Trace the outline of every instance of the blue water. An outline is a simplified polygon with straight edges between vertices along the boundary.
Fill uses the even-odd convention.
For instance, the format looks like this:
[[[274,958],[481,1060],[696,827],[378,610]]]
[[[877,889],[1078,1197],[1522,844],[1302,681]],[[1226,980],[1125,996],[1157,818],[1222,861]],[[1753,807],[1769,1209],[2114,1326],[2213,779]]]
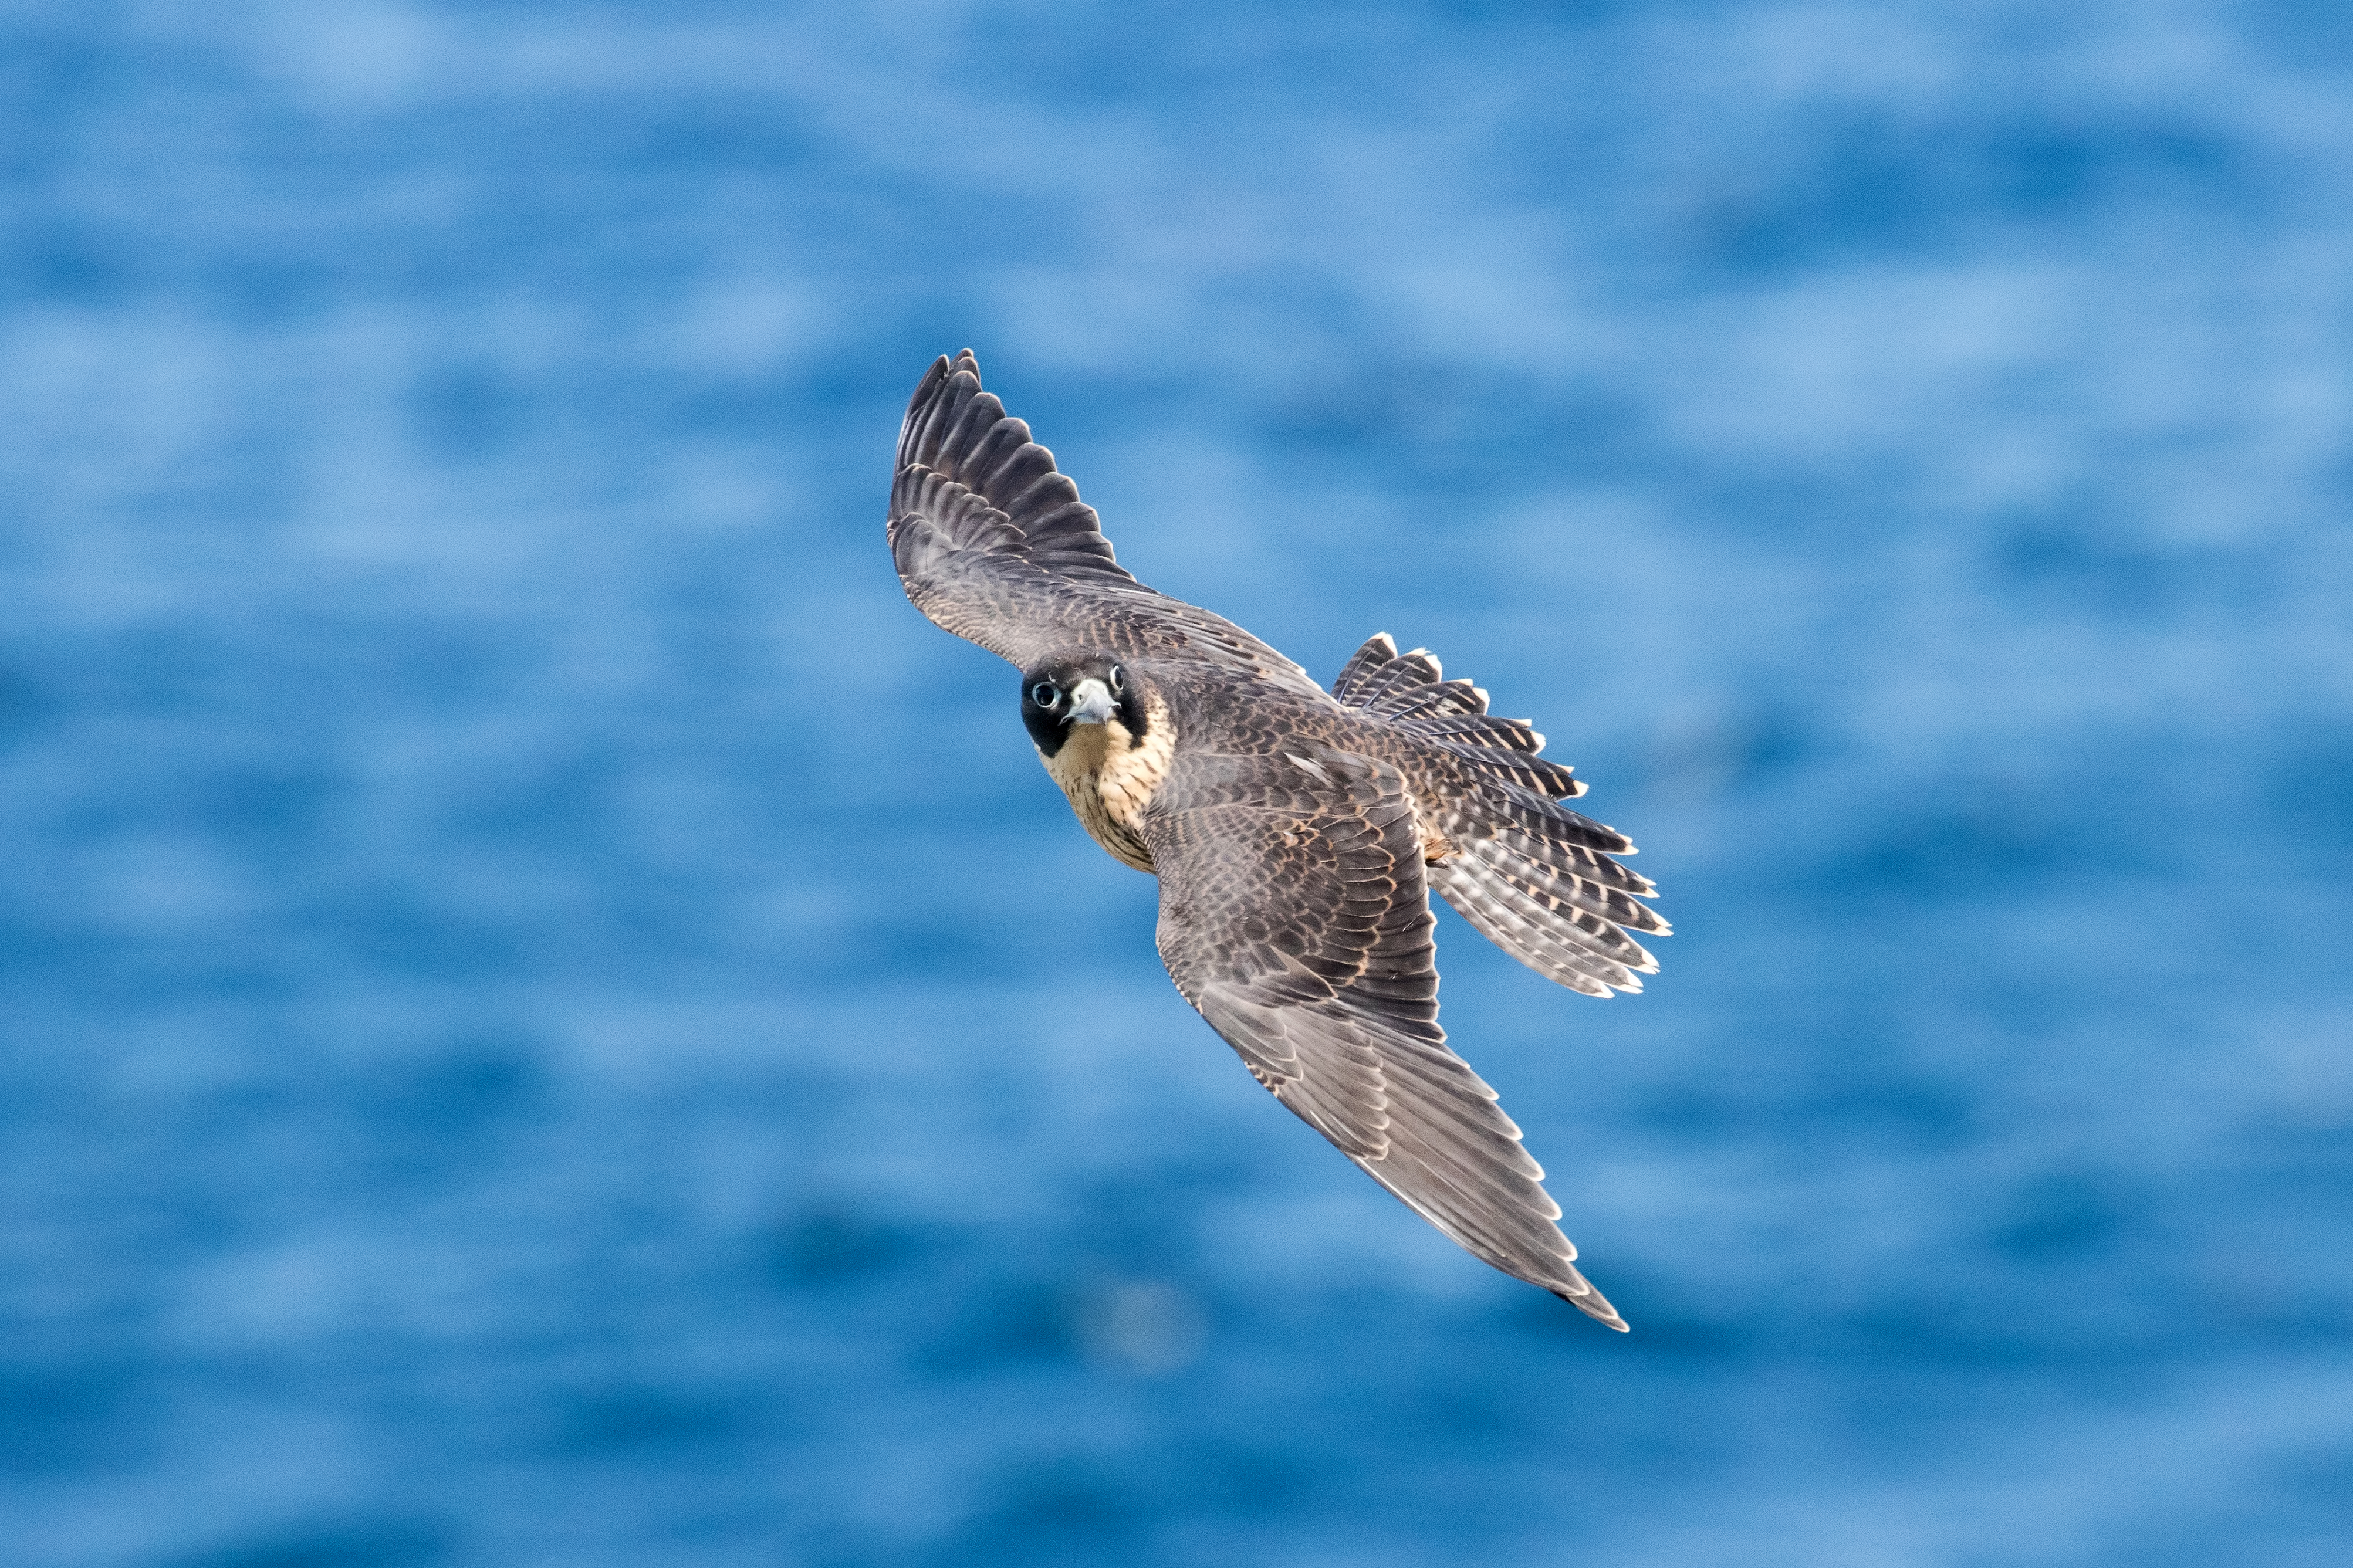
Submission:
[[[1767,1565],[2337,1564],[2353,1539],[2353,32],[2339,7],[2263,3],[1195,6],[1157,16],[1059,5],[78,4],[0,11],[0,1507],[10,1564],[267,1568],[1119,1563]],[[1168,988],[1152,950],[1153,886],[1088,843],[1029,751],[1009,670],[906,606],[881,542],[890,455],[905,395],[933,354],[965,346],[1078,479],[1141,577],[1246,624],[1326,678],[1374,630],[1433,647],[1591,779],[1593,813],[1632,832],[1680,929],[1648,994],[1599,1005],[1546,985],[1441,914],[1448,1025],[1545,1160],[1591,1273],[1636,1326],[1619,1337],[1451,1247],[1268,1100]]]

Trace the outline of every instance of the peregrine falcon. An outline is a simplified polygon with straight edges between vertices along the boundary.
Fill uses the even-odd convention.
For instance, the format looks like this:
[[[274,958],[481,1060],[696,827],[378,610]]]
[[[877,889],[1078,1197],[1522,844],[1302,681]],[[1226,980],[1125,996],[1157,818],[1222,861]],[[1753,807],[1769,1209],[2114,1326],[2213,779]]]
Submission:
[[[1176,985],[1262,1086],[1388,1190],[1472,1255],[1622,1331],[1624,1320],[1580,1273],[1536,1164],[1491,1089],[1448,1047],[1438,1019],[1432,888],[1483,934],[1541,974],[1593,997],[1638,989],[1657,963],[1629,932],[1669,930],[1643,900],[1657,889],[1614,858],[1634,852],[1626,837],[1557,803],[1585,793],[1568,767],[1539,757],[1545,740],[1526,721],[1489,715],[1487,693],[1380,633],[1353,654],[1327,692],[1290,659],[1228,620],[1145,587],[1123,568],[1072,481],[981,382],[970,350],[935,362],[913,395],[900,436],[886,534],[907,596],[931,621],[1005,658],[1020,671],[1020,715],[1041,759],[1090,835],[1117,860],[1159,878],[1158,951]]]

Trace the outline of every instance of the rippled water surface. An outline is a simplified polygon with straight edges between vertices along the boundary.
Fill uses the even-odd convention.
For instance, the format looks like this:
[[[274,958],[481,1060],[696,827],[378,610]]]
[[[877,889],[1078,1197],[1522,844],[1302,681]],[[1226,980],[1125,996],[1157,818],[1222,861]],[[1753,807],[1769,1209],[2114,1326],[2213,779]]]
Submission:
[[[2353,864],[2353,33],[2335,7],[2281,4],[1752,4],[1110,9],[1050,5],[7,5],[0,23],[0,1500],[15,1563],[241,1568],[700,1564],[2336,1564],[2353,1534],[2353,1016],[2343,957]],[[1029,753],[1008,669],[907,608],[881,543],[890,453],[905,395],[933,354],[964,346],[1078,479],[1138,575],[1249,625],[1324,677],[1382,628],[1535,719],[1644,854],[1679,929],[1646,995],[1599,1005],[1546,985],[1441,914],[1448,1026],[1525,1128],[1625,1337],[1457,1252],[1270,1101],[1168,987],[1152,950],[1153,886],[1091,846]]]

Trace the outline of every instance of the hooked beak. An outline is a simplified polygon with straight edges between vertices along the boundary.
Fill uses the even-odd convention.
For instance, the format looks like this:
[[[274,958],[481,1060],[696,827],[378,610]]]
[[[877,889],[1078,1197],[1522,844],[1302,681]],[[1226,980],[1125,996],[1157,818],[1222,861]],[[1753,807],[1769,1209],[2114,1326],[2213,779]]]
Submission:
[[[1105,683],[1098,679],[1089,678],[1077,683],[1071,692],[1071,709],[1065,724],[1103,724],[1116,711],[1116,703]]]

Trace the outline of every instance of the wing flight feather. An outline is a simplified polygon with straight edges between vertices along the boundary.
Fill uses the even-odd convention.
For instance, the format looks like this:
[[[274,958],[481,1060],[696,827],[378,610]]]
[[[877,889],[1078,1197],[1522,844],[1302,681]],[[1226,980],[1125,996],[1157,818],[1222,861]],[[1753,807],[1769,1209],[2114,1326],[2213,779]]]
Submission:
[[[1541,1186],[1542,1173],[1489,1087],[1447,1047],[1438,1014],[1433,930],[1414,805],[1399,773],[1378,761],[1317,747],[1310,757],[1182,755],[1144,822],[1162,890],[1158,947],[1177,987],[1280,1100],[1438,1229],[1495,1268],[1552,1291],[1609,1326],[1624,1328],[1624,1321],[1573,1265],[1577,1251],[1555,1223],[1561,1213]]]
[[[1179,662],[1212,662],[1230,672],[1240,670],[1321,701],[1326,694],[1298,665],[1224,618],[1146,587],[1119,565],[1096,514],[1022,421],[1006,415],[999,398],[983,389],[973,354],[936,360],[912,396],[901,434],[887,531],[895,563],[909,599],[936,624],[1025,668],[1049,652],[1082,645]]]

